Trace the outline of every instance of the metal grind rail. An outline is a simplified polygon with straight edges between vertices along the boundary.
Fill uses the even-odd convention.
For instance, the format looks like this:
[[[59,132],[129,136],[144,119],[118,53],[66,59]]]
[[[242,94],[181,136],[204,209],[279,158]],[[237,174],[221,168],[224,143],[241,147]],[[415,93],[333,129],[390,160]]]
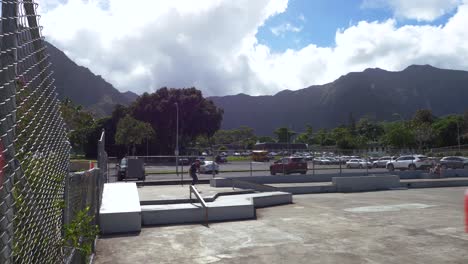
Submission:
[[[192,185],[191,184],[189,188],[190,196],[190,200],[192,200],[192,194],[193,192],[195,196],[200,203],[203,207],[205,210],[205,222],[207,227],[209,226],[208,221],[208,207],[206,203],[199,193],[197,189]]]

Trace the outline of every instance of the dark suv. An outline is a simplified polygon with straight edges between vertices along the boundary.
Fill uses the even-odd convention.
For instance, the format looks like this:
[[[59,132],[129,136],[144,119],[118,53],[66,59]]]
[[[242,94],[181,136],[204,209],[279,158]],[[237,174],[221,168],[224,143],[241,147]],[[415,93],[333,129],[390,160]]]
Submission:
[[[273,163],[275,164],[270,165],[270,171],[271,175],[275,175],[277,173],[281,173],[288,174],[295,173],[306,174],[308,167],[307,168],[307,163],[303,158],[299,157],[285,157]]]

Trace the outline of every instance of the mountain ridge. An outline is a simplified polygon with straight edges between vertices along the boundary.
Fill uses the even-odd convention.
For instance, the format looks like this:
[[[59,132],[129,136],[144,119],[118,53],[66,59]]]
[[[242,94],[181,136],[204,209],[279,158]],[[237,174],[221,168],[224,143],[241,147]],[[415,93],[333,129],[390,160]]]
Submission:
[[[130,91],[123,93],[120,92],[104,79],[100,75],[96,75],[87,68],[79,65],[72,60],[63,52],[50,43],[46,42],[47,50],[50,55],[50,59],[52,63],[52,69],[54,72],[55,85],[60,99],[68,98],[78,105],[81,105],[98,117],[106,116],[111,114],[116,104],[128,105],[136,99],[138,95]]]
[[[333,82],[321,85],[315,85],[294,91],[285,90],[271,96],[254,96],[238,95],[209,97],[216,105],[224,109],[223,129],[232,129],[244,125],[254,128],[257,134],[264,135],[271,135],[276,128],[282,126],[288,126],[298,130],[304,129],[305,125],[309,124],[316,128],[328,128],[347,123],[351,114],[357,120],[362,117],[366,116],[378,121],[387,120],[394,120],[394,112],[405,118],[410,118],[417,109],[426,108],[433,110],[435,115],[445,115],[455,113],[460,113],[468,109],[468,103],[462,98],[468,98],[468,71],[442,69],[427,65],[411,65],[401,71],[389,71],[378,68],[370,68],[360,72],[351,72],[340,77]]]

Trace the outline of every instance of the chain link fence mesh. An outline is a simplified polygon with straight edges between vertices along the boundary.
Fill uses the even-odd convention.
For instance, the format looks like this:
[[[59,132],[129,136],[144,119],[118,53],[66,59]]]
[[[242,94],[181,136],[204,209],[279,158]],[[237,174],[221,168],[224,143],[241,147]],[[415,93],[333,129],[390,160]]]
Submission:
[[[0,61],[0,177],[0,263],[59,263],[63,260],[62,241],[63,214],[65,185],[68,172],[70,145],[68,141],[65,125],[60,113],[60,109],[49,60],[36,13],[37,5],[32,0],[14,1],[1,0],[0,39],[1,46]]]

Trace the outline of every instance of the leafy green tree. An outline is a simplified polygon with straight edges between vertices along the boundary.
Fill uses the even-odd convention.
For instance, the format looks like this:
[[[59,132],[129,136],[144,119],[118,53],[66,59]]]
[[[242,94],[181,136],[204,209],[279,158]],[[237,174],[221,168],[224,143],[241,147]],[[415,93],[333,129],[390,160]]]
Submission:
[[[421,150],[426,146],[434,139],[435,135],[434,131],[431,125],[427,123],[420,123],[419,125],[414,128],[413,129],[413,133],[419,150]]]
[[[384,129],[382,125],[377,123],[371,122],[369,119],[365,118],[361,118],[357,124],[356,126],[357,134],[358,135],[364,138],[364,140],[368,141],[377,142],[384,133]]]
[[[403,122],[395,122],[391,123],[388,123],[385,128],[385,134],[383,137],[383,144],[390,146],[397,148],[404,148],[413,147],[415,144],[413,131]]]
[[[425,124],[429,124],[429,125],[433,123],[435,119],[434,115],[433,115],[431,110],[427,109],[420,109],[415,112],[415,113],[412,120],[414,124],[418,125]]]
[[[274,133],[276,135],[278,143],[285,143],[292,142],[292,138],[296,135],[296,132],[295,132],[290,129],[286,127],[280,127],[275,130]]]
[[[311,145],[315,143],[314,135],[313,133],[313,129],[310,125],[306,125],[306,129],[304,133],[299,134],[295,140],[296,143],[302,143]]]
[[[322,146],[330,146],[335,145],[336,142],[334,141],[332,136],[330,132],[328,130],[324,129],[320,129],[315,136],[315,138],[318,144],[319,144]]]
[[[273,138],[269,136],[259,136],[261,137],[257,137],[257,141],[261,143],[270,143],[275,142],[277,141]]]
[[[157,151],[161,153],[172,153],[175,148],[176,136],[176,115],[177,111],[176,102],[179,110],[179,145],[182,151],[186,147],[197,138],[197,136],[204,135],[211,137],[220,127],[223,115],[223,110],[219,108],[210,100],[204,98],[201,92],[195,88],[186,88],[182,89],[168,88],[162,88],[151,94],[146,93],[139,97],[130,108],[130,113],[134,118],[151,124],[154,130],[158,132],[151,145],[152,151]]]
[[[241,146],[245,148],[251,148],[255,143],[257,139],[252,128],[246,126],[242,126],[238,129],[226,130],[218,130],[213,136],[214,144],[218,145],[231,144],[235,144]]]
[[[445,117],[437,119],[432,125],[434,131],[436,136],[435,142],[437,147],[449,146],[453,146],[458,144],[458,130],[460,127],[460,133],[462,132],[461,127],[463,124],[463,117],[458,115],[450,115]]]
[[[75,105],[70,99],[65,99],[60,107],[66,126],[68,130],[68,134],[72,148],[77,152],[86,154],[86,156],[90,156],[86,152],[88,142],[88,138],[95,132],[96,128],[96,123],[91,113],[86,111],[80,106]]]
[[[117,128],[117,132],[115,136],[115,140],[117,144],[126,146],[128,151],[131,146],[134,149],[135,145],[139,145],[146,139],[153,137],[155,133],[153,129],[149,124],[135,119],[129,115],[127,115],[118,122]],[[134,151],[133,151],[132,155],[135,155]]]

